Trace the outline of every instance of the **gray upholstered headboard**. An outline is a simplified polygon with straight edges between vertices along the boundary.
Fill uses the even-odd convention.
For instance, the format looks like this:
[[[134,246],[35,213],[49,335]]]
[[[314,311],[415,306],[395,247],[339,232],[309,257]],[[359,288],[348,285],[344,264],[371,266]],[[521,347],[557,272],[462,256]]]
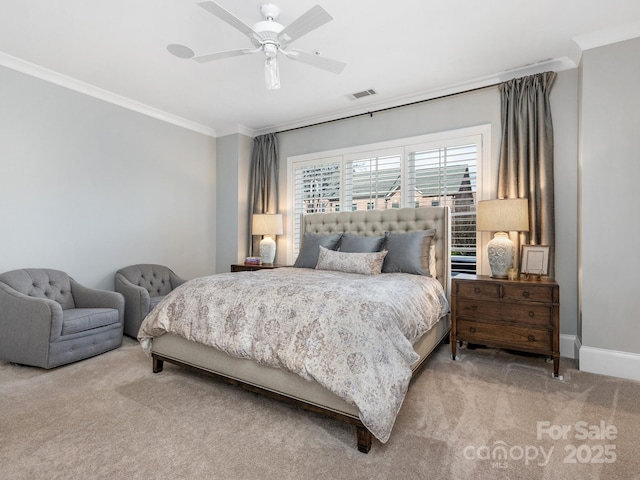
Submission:
[[[435,241],[437,273],[437,278],[443,286],[448,297],[450,290],[450,278],[451,274],[450,263],[450,212],[448,206],[442,207],[430,207],[350,211],[346,212],[309,214],[302,217],[301,226],[301,236],[306,232],[323,234],[336,233],[350,233],[360,235],[382,235],[386,232],[407,232],[431,229],[436,229]]]

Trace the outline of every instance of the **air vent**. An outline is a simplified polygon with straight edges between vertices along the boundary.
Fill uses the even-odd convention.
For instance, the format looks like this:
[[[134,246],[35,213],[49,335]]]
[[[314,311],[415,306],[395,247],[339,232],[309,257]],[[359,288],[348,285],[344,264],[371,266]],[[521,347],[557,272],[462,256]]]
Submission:
[[[377,94],[377,92],[376,91],[372,89],[368,89],[363,91],[351,94],[351,96],[355,99],[363,98],[364,97]]]

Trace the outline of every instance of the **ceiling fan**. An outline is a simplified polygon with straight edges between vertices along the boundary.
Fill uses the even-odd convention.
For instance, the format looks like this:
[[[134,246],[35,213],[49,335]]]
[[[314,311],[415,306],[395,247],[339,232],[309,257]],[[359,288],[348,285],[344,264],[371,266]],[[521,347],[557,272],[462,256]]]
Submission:
[[[216,16],[249,37],[254,48],[244,48],[196,56],[190,48],[180,44],[170,44],[166,47],[170,53],[181,58],[192,59],[200,63],[248,54],[261,53],[265,54],[265,80],[268,89],[280,89],[280,82],[278,60],[278,54],[337,74],[341,73],[346,64],[342,62],[322,57],[317,53],[310,53],[288,48],[289,44],[333,19],[321,6],[316,5],[285,27],[275,21],[280,13],[279,7],[273,4],[262,4],[261,11],[266,20],[258,22],[252,27],[235,16],[213,1],[204,1],[196,4]]]

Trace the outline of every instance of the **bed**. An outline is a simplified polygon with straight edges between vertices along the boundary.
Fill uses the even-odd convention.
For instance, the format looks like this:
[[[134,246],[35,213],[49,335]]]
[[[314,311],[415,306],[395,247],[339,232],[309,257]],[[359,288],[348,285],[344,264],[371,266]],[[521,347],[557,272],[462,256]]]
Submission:
[[[409,385],[435,347],[449,336],[450,322],[447,314],[450,282],[450,219],[448,207],[423,207],[304,215],[301,221],[302,247],[295,266],[250,272],[224,273],[191,280],[172,292],[145,319],[138,335],[142,347],[153,358],[153,373],[162,372],[164,361],[211,375],[242,387],[351,424],[356,427],[358,449],[365,454],[370,450],[373,436],[386,443]],[[385,238],[383,253],[351,249],[380,238]],[[322,248],[313,248],[319,258],[304,258],[318,239]],[[403,272],[414,267],[428,269],[428,274],[420,275]],[[321,243],[336,236],[340,238],[334,245]],[[414,264],[399,269],[394,268],[407,261]],[[405,252],[412,252],[417,258],[406,258]],[[318,269],[304,268],[317,264]]]

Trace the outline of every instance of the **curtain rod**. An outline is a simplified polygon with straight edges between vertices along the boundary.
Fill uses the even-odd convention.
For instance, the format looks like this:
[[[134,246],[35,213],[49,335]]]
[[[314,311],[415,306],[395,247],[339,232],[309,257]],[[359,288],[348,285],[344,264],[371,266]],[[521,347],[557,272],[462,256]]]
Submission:
[[[445,98],[474,92],[489,88],[493,88],[501,84],[499,83],[496,83],[488,85],[474,88],[462,91],[416,101],[404,104],[383,108],[377,110],[355,114],[348,116],[319,122],[312,124],[281,130],[274,133],[284,133],[288,132],[321,125],[368,115],[372,117],[375,114],[395,109],[402,108]]]

